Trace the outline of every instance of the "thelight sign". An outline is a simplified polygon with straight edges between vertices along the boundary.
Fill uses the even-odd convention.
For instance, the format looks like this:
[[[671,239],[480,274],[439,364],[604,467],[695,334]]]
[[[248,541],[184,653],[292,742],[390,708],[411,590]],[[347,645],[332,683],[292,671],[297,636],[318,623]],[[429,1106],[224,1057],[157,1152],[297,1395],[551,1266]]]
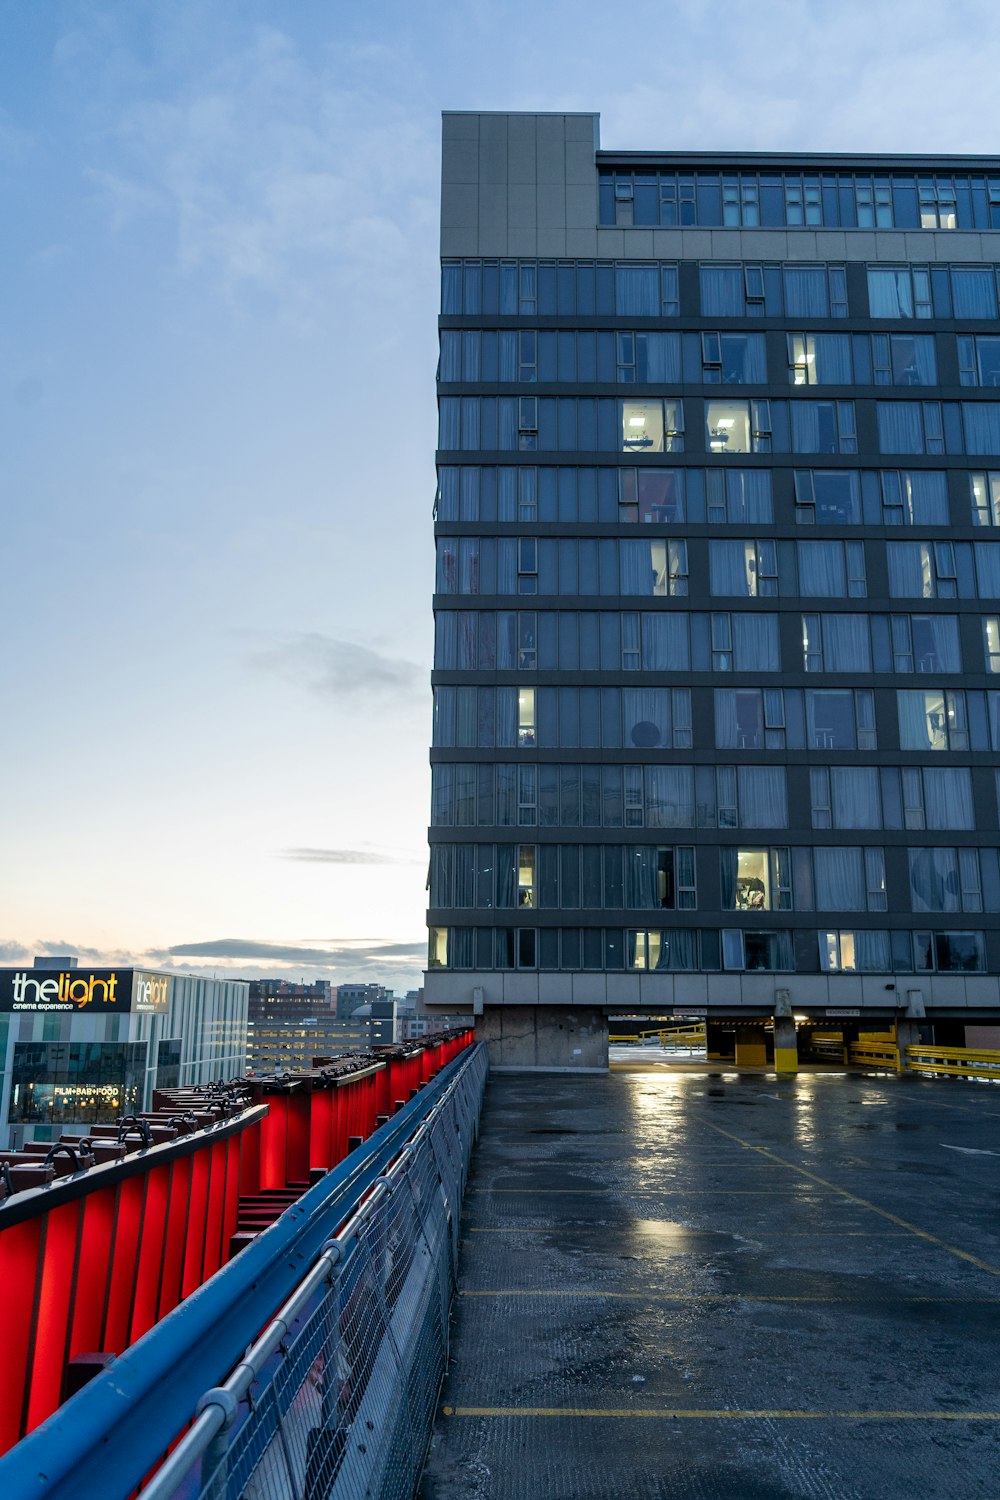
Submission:
[[[132,1011],[145,1014],[166,1012],[171,996],[173,977],[128,969],[62,970],[31,969],[0,971],[0,1013],[122,1014]]]

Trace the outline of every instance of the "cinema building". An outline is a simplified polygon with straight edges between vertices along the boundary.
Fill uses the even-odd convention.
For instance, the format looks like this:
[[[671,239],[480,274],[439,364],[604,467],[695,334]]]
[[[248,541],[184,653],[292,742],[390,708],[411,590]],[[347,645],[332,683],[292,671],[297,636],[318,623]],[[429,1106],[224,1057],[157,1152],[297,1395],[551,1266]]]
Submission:
[[[119,1116],[150,1108],[153,1089],[243,1076],[246,1067],[248,983],[133,969],[91,969],[79,967],[76,959],[38,959],[34,968],[0,970],[0,1060],[4,1069],[0,1102],[0,1146],[55,1139],[65,1133],[85,1134],[90,1124],[112,1122]]]

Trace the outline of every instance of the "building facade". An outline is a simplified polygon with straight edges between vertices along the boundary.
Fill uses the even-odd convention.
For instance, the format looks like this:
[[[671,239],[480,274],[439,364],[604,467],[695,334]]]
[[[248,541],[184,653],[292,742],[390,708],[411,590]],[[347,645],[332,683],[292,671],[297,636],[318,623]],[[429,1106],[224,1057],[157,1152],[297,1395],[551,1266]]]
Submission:
[[[0,1100],[0,1142],[10,1145],[58,1139],[63,1133],[85,1135],[90,1124],[114,1122],[120,1116],[150,1109],[153,1090],[241,1077],[246,1070],[247,983],[131,969],[79,969],[76,959],[38,960],[34,969],[0,969],[0,1063],[4,1067]]]
[[[1000,159],[601,152],[596,115],[448,114],[444,119],[432,819],[427,1004],[462,1009],[540,1008],[751,1007],[765,1013],[821,1007],[995,1015],[1000,971],[1000,530]]]

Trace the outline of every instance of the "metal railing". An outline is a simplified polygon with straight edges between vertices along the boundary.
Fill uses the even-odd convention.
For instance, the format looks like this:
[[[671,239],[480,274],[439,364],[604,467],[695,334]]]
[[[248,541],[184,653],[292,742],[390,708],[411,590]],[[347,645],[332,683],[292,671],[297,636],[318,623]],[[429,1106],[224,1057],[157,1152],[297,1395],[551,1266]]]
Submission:
[[[849,1058],[852,1065],[891,1069],[897,1073],[900,1069],[900,1055],[898,1047],[891,1042],[868,1041],[849,1044]]]
[[[633,1033],[609,1035],[609,1044],[629,1044],[648,1045],[654,1038],[662,1048],[675,1048],[687,1050],[704,1050],[706,1043],[706,1027],[704,1022],[682,1026],[653,1028]]]
[[[90,1493],[123,1500],[155,1469],[142,1494],[145,1500],[339,1500],[363,1496],[410,1497],[423,1462],[447,1347],[448,1314],[456,1271],[459,1208],[478,1122],[487,1067],[487,1050],[481,1043],[460,1055],[367,1142],[306,1193],[282,1218],[0,1461],[0,1491],[6,1500],[75,1500]]]
[[[929,1044],[909,1045],[905,1050],[908,1070],[922,1074],[962,1077],[979,1082],[986,1081],[1000,1083],[1000,1050],[943,1047]]]
[[[141,1494],[142,1500],[169,1500],[188,1495],[203,1500],[357,1500],[376,1495],[385,1500],[410,1500],[422,1469],[447,1352],[449,1311],[457,1270],[459,1211],[486,1071],[485,1048],[479,1050],[347,1224],[328,1243],[313,1268],[223,1385],[204,1393],[191,1429]]]

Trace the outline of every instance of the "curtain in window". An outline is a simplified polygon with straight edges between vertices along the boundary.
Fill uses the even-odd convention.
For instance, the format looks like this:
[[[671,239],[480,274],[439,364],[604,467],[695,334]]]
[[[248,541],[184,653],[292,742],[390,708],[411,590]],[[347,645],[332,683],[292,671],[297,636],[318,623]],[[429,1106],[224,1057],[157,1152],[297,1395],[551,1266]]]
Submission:
[[[920,543],[887,543],[886,550],[890,596],[894,598],[921,598],[930,596],[926,591],[929,587],[929,580],[926,573],[926,547]]]
[[[744,316],[744,284],[742,267],[714,266],[702,266],[700,270],[701,309],[702,316],[739,317]]]
[[[949,512],[946,477],[941,471],[903,471],[904,490],[907,494],[911,521],[914,525],[946,525],[949,521]]]
[[[842,829],[881,828],[881,818],[878,773],[875,767],[831,767],[831,786],[834,828]]]
[[[452,872],[453,850],[457,846],[446,846],[438,845],[431,849],[429,903],[431,907],[448,907],[455,904],[452,900]]]
[[[794,452],[813,453],[823,451],[820,434],[819,411],[819,402],[796,401],[791,403],[792,446]]]
[[[846,567],[843,542],[837,541],[810,541],[798,543],[799,593],[806,597],[847,597]]]
[[[645,317],[658,317],[660,312],[659,274],[657,267],[642,265],[637,266],[617,265],[615,269],[616,306],[618,315]]]
[[[868,672],[872,671],[868,619],[867,615],[838,615],[826,614],[821,617],[823,637],[824,665],[827,672]]]
[[[651,910],[659,907],[658,890],[658,849],[648,846],[633,846],[626,849],[625,882],[625,905],[629,910]]]
[[[963,267],[953,267],[951,274],[954,312],[955,319],[972,318],[986,318],[995,319],[997,315],[996,289],[993,268]]]
[[[449,264],[442,267],[442,314],[460,314],[462,310],[462,267],[458,264]]]
[[[973,829],[975,825],[972,788],[970,771],[966,768],[925,768],[923,774],[926,827],[933,830],[950,829]]]
[[[496,688],[496,745],[506,747],[513,747],[517,745],[518,693],[516,688]]]
[[[778,766],[756,767],[739,766],[737,770],[739,791],[739,825],[744,828],[785,828],[788,822],[785,768]]]
[[[717,748],[736,748],[738,727],[735,689],[723,689],[715,691],[715,715],[716,737],[715,742]]]
[[[689,666],[689,654],[687,616],[672,614],[642,614],[642,661],[645,670],[669,671],[687,670]]]
[[[518,449],[517,399],[510,397],[502,397],[499,402],[498,448],[503,451],[510,452]]]
[[[457,450],[460,446],[461,414],[460,398],[442,397],[439,402],[439,448]]]
[[[500,382],[507,383],[517,382],[518,375],[517,334],[513,331],[501,331],[499,335],[499,358],[498,362]]]
[[[652,544],[648,541],[621,540],[619,544],[620,576],[620,587],[623,595],[649,597],[654,595],[657,573],[654,563]]]
[[[681,378],[679,334],[662,332],[636,335],[636,378],[640,383],[661,384],[676,384]]]
[[[1000,543],[978,542],[974,544],[979,598],[987,599],[1000,599]]]
[[[731,335],[722,334],[723,382],[731,383],[763,384],[767,383],[765,340],[761,334]]]
[[[827,277],[825,267],[787,267],[783,269],[785,304],[785,312],[788,317],[829,317]]]
[[[624,745],[629,748],[644,748],[669,747],[671,742],[669,704],[669,689],[637,689],[625,688],[622,693],[624,728]]]
[[[838,848],[818,847],[814,849],[816,904],[818,911],[864,911],[866,907],[862,851],[855,847]]]
[[[735,910],[737,905],[736,898],[738,866],[738,849],[731,847],[721,847],[720,852],[720,876],[721,910],[726,911]]]
[[[497,670],[514,670],[517,665],[516,627],[517,617],[513,612],[504,611],[497,615],[496,643],[494,661]],[[484,654],[481,648],[480,660],[485,667]]]
[[[462,334],[457,332],[442,331],[440,338],[440,380],[445,381],[460,381],[462,377]]]
[[[760,614],[740,613],[732,617],[734,652],[734,663],[736,671],[780,671],[780,656],[777,615],[771,614]]]
[[[868,285],[870,312],[871,318],[913,318],[914,308],[910,273],[908,268],[892,269],[868,269]]]
[[[924,772],[924,804],[928,828],[975,828],[976,822],[972,799],[972,776],[967,768],[939,769],[934,766],[929,766]]]
[[[911,902],[913,912],[956,912],[961,910],[961,889],[956,849],[942,848],[910,848],[909,853]]]
[[[915,667],[918,672],[933,673],[961,671],[961,661],[957,617],[948,615],[913,616],[911,622]]]
[[[497,564],[497,593],[503,595],[514,595],[517,591],[517,540],[512,538],[502,538],[498,541]]]
[[[710,593],[715,596],[749,596],[746,543],[742,541],[710,541],[709,546],[710,574]]]
[[[727,514],[729,521],[738,524],[745,522],[771,524],[773,519],[771,476],[768,470],[736,470],[726,473]]]
[[[934,749],[928,716],[926,696],[923,692],[902,691],[897,693],[901,748],[925,751]]]
[[[853,370],[851,352],[850,336],[845,334],[822,334],[814,336],[816,375],[816,383],[823,384],[850,385],[853,381]]]
[[[660,933],[660,946],[655,968],[660,969],[687,971],[698,969],[697,936],[695,929],[671,928]]]
[[[937,384],[937,375],[934,339],[930,336],[916,336],[907,344],[908,352],[912,351],[913,360],[917,379],[915,383],[928,386]]]
[[[435,650],[435,667],[444,670],[455,670],[457,662],[458,636],[458,615],[456,611],[438,611],[435,620],[436,645]]]
[[[677,766],[663,767],[646,767],[645,776],[646,823],[649,827],[672,828],[690,828],[694,826],[694,776],[692,767]]]
[[[969,454],[994,456],[1000,453],[1000,404],[993,402],[963,402],[962,407],[964,423],[966,452]]]
[[[861,971],[889,973],[891,968],[888,931],[859,930],[854,933],[856,968]]]
[[[499,909],[508,910],[516,907],[516,884],[514,846],[508,845],[498,845],[496,849],[496,904]]]
[[[453,827],[454,815],[454,775],[455,767],[451,765],[440,765],[432,768],[432,825],[438,827]]]
[[[794,967],[794,948],[791,931],[781,930],[772,933],[752,935],[759,940],[764,938],[763,962],[755,966],[774,971],[791,971]]]
[[[924,434],[922,405],[918,402],[876,402],[880,451],[885,454],[905,453],[910,454],[924,453]]]

